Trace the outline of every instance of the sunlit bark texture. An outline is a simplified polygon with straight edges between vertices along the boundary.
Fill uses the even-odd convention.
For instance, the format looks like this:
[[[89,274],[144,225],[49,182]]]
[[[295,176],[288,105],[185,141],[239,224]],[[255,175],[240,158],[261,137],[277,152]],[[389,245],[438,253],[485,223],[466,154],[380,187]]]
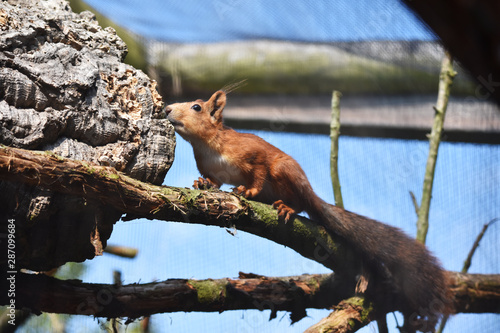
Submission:
[[[49,150],[61,156],[113,167],[137,179],[157,184],[161,183],[172,162],[175,143],[173,128],[161,115],[162,101],[155,88],[156,84],[142,72],[122,63],[127,50],[126,46],[111,28],[101,28],[90,12],[74,14],[63,0],[37,1],[25,0],[0,2],[0,143],[8,146],[28,149]],[[112,230],[112,224],[121,217],[120,211],[75,196],[60,194],[35,186],[2,181],[0,185],[0,223],[4,229],[8,219],[16,219],[17,246],[24,251],[17,253],[17,265],[35,270],[47,270],[68,261],[82,261],[101,253]]]

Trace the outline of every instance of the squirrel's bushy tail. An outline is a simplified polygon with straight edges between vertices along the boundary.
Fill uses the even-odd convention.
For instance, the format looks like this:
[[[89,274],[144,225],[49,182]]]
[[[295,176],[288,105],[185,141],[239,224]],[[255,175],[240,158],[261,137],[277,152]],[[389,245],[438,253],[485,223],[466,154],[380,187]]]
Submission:
[[[361,256],[367,266],[377,274],[387,275],[383,279],[389,278],[391,288],[395,291],[397,308],[412,320],[414,328],[425,332],[433,330],[437,321],[442,314],[449,312],[450,305],[446,274],[437,260],[424,245],[411,238],[399,229],[353,213],[327,203],[318,197],[311,198],[311,209],[307,211],[311,218],[321,224],[328,230],[348,241]]]

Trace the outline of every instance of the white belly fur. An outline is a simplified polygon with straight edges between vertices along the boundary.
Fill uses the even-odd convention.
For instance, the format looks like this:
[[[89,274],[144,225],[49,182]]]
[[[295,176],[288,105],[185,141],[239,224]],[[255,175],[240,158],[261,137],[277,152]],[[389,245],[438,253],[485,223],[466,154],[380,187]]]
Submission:
[[[209,170],[208,177],[215,181],[236,186],[245,185],[245,180],[241,173],[239,169],[235,167],[223,156],[217,153],[212,153],[207,150],[207,151],[199,156],[200,170]]]

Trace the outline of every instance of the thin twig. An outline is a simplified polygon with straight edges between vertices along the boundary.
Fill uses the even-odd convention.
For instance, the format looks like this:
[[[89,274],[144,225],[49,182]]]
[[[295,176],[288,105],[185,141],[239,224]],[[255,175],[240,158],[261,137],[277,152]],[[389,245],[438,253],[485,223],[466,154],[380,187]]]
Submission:
[[[467,273],[468,269],[470,268],[472,257],[474,254],[476,250],[479,245],[479,243],[483,237],[489,226],[490,226],[497,221],[500,220],[500,218],[495,218],[483,226],[483,228],[479,235],[477,237],[465,261],[461,272],[463,273]]]
[[[415,195],[411,190],[409,193],[412,200],[412,202],[414,206],[417,217],[418,217],[419,211],[419,207],[418,202]]]
[[[340,99],[342,95],[339,91],[333,91],[332,98],[332,102],[331,123],[330,127],[331,147],[331,160],[330,158],[331,177],[333,189],[335,200],[335,205],[341,208],[344,208],[342,196],[338,170],[338,140],[340,133]]]
[[[121,287],[122,285],[121,271],[115,270],[113,272],[113,277],[114,287],[117,289]],[[113,333],[118,333],[118,329],[120,324],[117,318],[112,318],[111,321],[111,326]]]

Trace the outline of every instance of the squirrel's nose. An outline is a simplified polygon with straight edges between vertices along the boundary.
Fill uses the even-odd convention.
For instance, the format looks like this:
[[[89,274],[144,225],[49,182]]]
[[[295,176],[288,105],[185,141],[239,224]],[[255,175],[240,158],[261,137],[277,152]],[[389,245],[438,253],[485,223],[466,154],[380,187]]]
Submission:
[[[173,109],[169,106],[167,106],[166,105],[165,110],[167,117],[169,114],[172,110]]]

